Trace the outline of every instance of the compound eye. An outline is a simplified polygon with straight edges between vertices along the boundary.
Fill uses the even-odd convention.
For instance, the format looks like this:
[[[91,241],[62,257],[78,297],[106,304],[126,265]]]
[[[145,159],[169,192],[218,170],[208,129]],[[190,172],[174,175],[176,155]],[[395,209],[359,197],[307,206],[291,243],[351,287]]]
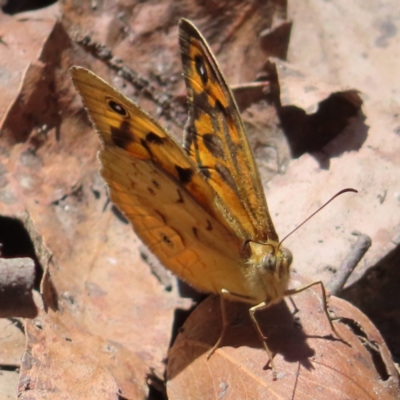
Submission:
[[[281,248],[282,259],[283,263],[284,263],[289,266],[291,265],[293,258],[293,257],[290,251],[284,248]]]
[[[268,271],[275,272],[276,270],[276,259],[275,255],[271,254],[266,254],[263,258],[263,268]]]

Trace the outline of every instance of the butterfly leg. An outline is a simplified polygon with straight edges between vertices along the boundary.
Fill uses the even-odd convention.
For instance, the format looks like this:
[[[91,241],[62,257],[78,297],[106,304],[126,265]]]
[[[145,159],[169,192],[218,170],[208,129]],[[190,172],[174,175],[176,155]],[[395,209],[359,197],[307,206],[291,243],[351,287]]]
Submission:
[[[221,311],[222,321],[222,329],[219,337],[217,341],[207,355],[208,360],[214,352],[218,349],[223,339],[228,325],[228,321],[226,313],[225,302],[225,297],[235,301],[243,301],[242,297],[232,294],[226,289],[221,289],[220,298]],[[273,355],[268,347],[266,342],[266,338],[261,330],[261,329],[255,316],[255,312],[269,307],[271,303],[266,301],[250,308],[249,311],[250,316],[260,338],[267,353],[271,367],[273,376],[273,380],[277,380],[276,373],[273,361]]]
[[[232,301],[239,301],[243,302],[243,297],[230,293],[229,291],[225,289],[221,289],[220,296],[220,301],[222,321],[222,329],[219,337],[217,341],[210,351],[209,351],[207,355],[207,359],[209,359],[214,352],[219,348],[222,341],[225,335],[227,326],[229,322],[227,317],[225,304],[225,300],[229,299]]]
[[[224,295],[229,295],[228,291],[224,289],[222,289],[219,297],[220,297],[221,314],[222,318],[222,329],[219,337],[217,341],[210,351],[208,352],[207,357],[207,361],[211,356],[219,347],[222,341],[226,331],[226,329],[228,325],[228,320],[226,314],[225,302]]]
[[[322,294],[324,312],[327,318],[330,325],[331,329],[337,337],[338,338],[344,343],[348,344],[346,340],[345,341],[336,329],[334,325],[331,317],[330,317],[327,303],[327,299],[326,290],[324,285],[322,281],[316,281],[296,289],[290,289],[285,292],[285,296],[291,296],[301,292],[308,289],[313,286],[318,285],[320,285]]]
[[[262,310],[267,308],[271,306],[270,302],[265,301],[257,305],[250,308],[249,311],[250,316],[255,327],[263,344],[264,348],[268,355],[271,368],[272,372],[273,380],[277,380],[277,375],[273,360],[274,355],[273,355],[266,342],[266,337],[263,333],[261,329],[255,316],[256,311]]]

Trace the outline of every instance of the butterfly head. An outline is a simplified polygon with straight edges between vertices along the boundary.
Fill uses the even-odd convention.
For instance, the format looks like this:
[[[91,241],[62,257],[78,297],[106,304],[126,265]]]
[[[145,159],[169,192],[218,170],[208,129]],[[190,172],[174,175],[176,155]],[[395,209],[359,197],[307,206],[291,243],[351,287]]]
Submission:
[[[261,268],[265,271],[272,274],[277,274],[278,277],[281,277],[289,273],[289,269],[292,262],[292,254],[288,249],[271,245],[267,245],[271,251],[267,251],[264,255],[261,262]]]
[[[292,255],[290,251],[282,246],[277,242],[271,242],[263,243],[250,241],[248,244],[251,252],[247,265],[251,266],[253,276],[256,277],[256,281],[263,287],[263,301],[267,300],[274,303],[282,299],[287,288],[290,276],[290,268],[292,261]]]

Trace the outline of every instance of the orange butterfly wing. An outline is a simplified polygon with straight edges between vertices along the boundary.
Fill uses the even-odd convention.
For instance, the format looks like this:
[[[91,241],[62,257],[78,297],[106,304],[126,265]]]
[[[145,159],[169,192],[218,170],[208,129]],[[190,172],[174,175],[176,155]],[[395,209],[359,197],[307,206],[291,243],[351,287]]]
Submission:
[[[205,40],[191,22],[183,19],[180,22],[180,46],[185,79],[188,92],[189,120],[186,129],[184,148],[206,178],[221,200],[226,217],[233,227],[244,240],[249,239],[256,241],[279,241],[268,211],[263,189],[256,164],[244,130],[243,124],[234,98],[220,70],[214,57]]]
[[[180,277],[202,291],[219,293],[223,287],[244,296],[248,293],[245,276],[245,260],[241,255],[242,242],[229,228],[229,224],[225,225],[219,221],[225,221],[214,204],[215,193],[191,160],[169,134],[136,105],[97,76],[89,71],[79,67],[71,68],[72,78],[83,100],[89,115],[102,141],[102,148],[99,155],[101,163],[101,173],[108,185],[111,199],[133,225],[135,232],[164,265]]]
[[[103,144],[99,157],[102,165],[101,172],[109,187],[111,199],[130,221],[138,235],[166,267],[200,290],[221,294],[252,303],[275,302],[283,297],[289,278],[290,253],[278,246],[278,238],[269,215],[259,175],[247,140],[236,104],[211,52],[202,36],[189,21],[180,20],[180,41],[184,73],[187,85],[190,112],[184,151],[167,132],[136,105],[97,76],[83,68],[75,67],[71,70],[72,77]]]

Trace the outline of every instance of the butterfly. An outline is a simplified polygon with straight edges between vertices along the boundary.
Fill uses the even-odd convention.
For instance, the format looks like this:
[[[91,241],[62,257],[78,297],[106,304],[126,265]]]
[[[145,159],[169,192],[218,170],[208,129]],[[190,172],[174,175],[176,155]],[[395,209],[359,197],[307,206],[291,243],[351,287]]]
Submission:
[[[165,267],[200,291],[220,295],[223,322],[221,334],[217,342],[209,352],[209,356],[217,349],[221,342],[228,324],[225,311],[225,300],[239,301],[251,304],[250,315],[267,353],[275,376],[273,358],[256,318],[256,312],[282,300],[285,296],[295,294],[310,286],[288,290],[292,254],[281,245],[269,213],[260,177],[235,100],[204,37],[190,21],[182,18],[179,23],[179,40],[184,74],[188,95],[189,118],[186,126],[183,146],[179,145],[168,132],[138,106],[93,73],[81,67],[71,67],[72,78],[102,143],[102,148],[99,154],[102,175],[108,186],[111,200],[131,223],[136,233]],[[332,329],[337,332],[328,316]]]

